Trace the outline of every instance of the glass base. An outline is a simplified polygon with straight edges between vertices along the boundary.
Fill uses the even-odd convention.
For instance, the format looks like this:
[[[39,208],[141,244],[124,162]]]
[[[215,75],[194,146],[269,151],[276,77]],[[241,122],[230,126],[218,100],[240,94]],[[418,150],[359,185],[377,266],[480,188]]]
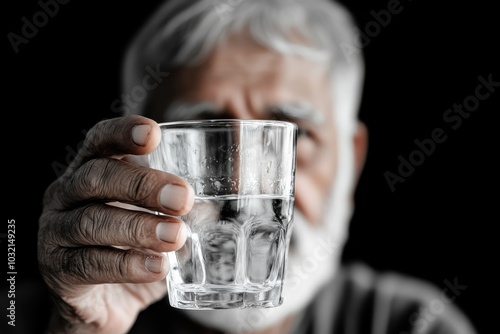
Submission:
[[[200,310],[207,309],[263,308],[269,308],[276,307],[282,304],[283,300],[282,293],[282,286],[278,285],[273,288],[263,291],[241,291],[229,290],[225,288],[219,288],[205,289],[201,292],[199,288],[194,290],[189,288],[179,289],[172,288],[172,284],[169,284],[168,291],[169,302],[172,307],[183,309],[196,309]]]

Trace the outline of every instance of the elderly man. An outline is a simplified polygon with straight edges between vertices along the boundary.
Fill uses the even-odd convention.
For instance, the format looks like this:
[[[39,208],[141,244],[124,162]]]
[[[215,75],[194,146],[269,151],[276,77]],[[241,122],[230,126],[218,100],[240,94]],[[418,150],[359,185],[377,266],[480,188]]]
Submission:
[[[338,3],[321,0],[286,0],[194,1],[176,0],[166,2],[140,31],[127,51],[124,64],[124,90],[131,93],[123,104],[113,106],[127,114],[123,117],[101,121],[90,130],[78,155],[64,175],[47,188],[40,224],[38,254],[41,272],[54,297],[55,311],[48,330],[52,333],[352,333],[476,333],[467,319],[449,302],[438,315],[426,316],[425,309],[441,292],[424,282],[394,274],[380,274],[363,265],[343,267],[340,260],[353,208],[353,195],[357,179],[362,169],[367,147],[367,129],[356,118],[361,95],[363,64],[351,16]],[[166,300],[167,259],[162,253],[181,249],[186,238],[184,222],[167,222],[148,210],[179,216],[191,210],[194,199],[192,187],[180,177],[150,169],[142,158],[158,146],[160,133],[156,122],[206,118],[285,119],[298,124],[295,222],[290,248],[283,306],[266,309],[183,311],[171,308]]]

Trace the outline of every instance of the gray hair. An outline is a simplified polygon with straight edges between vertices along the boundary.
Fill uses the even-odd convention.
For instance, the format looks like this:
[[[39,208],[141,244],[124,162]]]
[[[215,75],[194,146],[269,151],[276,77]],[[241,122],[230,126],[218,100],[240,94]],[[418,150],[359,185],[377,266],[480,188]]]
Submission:
[[[142,80],[147,74],[146,70],[156,66],[166,71],[178,67],[193,65],[203,60],[219,41],[229,34],[247,28],[253,38],[260,43],[281,53],[299,55],[318,61],[328,61],[331,74],[333,108],[337,122],[342,125],[344,131],[351,132],[357,114],[361,96],[364,68],[361,51],[346,53],[343,47],[353,47],[358,45],[356,29],[353,19],[347,10],[335,1],[319,0],[169,0],[159,8],[132,41],[127,50],[124,61],[122,89],[126,92],[141,84]],[[148,97],[129,110],[133,114],[144,114]],[[305,39],[308,43],[293,41],[290,35],[291,29]]]

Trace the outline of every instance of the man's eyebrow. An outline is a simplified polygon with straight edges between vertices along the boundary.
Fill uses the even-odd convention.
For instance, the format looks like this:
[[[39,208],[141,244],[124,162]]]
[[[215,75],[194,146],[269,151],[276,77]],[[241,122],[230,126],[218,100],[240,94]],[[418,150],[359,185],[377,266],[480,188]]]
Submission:
[[[324,124],[325,116],[318,110],[308,103],[302,102],[304,103],[285,103],[272,106],[269,110],[273,117],[280,119],[280,118],[292,120],[301,120],[313,123],[316,125],[320,125]]]
[[[167,122],[198,119],[210,117],[214,117],[222,113],[222,110],[214,104],[207,102],[202,102],[192,103],[179,101],[171,104],[165,111],[163,115],[163,120]],[[300,120],[318,125],[324,124],[325,119],[324,115],[310,104],[305,102],[297,103],[285,103],[273,105],[268,110],[272,118],[287,120]]]
[[[220,108],[213,104],[208,102],[191,103],[187,102],[174,102],[167,107],[163,114],[163,120],[167,122],[198,119],[202,115],[212,114],[215,115],[221,112]]]

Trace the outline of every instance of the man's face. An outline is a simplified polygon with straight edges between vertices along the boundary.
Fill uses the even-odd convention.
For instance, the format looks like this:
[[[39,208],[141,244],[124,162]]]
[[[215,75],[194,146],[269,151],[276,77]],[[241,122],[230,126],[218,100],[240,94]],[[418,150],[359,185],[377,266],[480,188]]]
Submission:
[[[216,47],[206,60],[198,66],[185,68],[178,72],[172,80],[176,84],[169,87],[169,102],[162,101],[162,110],[157,118],[163,121],[172,121],[184,119],[223,118],[256,119],[279,119],[295,122],[300,128],[297,144],[297,166],[295,199],[296,207],[310,224],[321,226],[325,207],[334,179],[336,168],[336,134],[331,109],[331,93],[329,79],[329,71],[325,64],[310,61],[297,56],[289,56],[274,52],[260,45],[245,35],[238,35],[228,39],[225,43]],[[164,109],[166,104],[176,108]]]
[[[336,174],[339,173],[339,180],[349,179],[343,171],[351,166],[345,158],[340,165],[337,158],[344,150],[338,151],[340,142],[333,117],[329,71],[328,65],[307,60],[298,56],[283,55],[260,45],[246,35],[238,35],[217,46],[201,64],[176,71],[169,79],[170,84],[164,86],[154,100],[148,116],[161,121],[174,121],[188,119],[236,118],[241,119],[279,119],[295,122],[299,128],[299,136],[297,142],[297,158],[294,224],[289,252],[284,291],[284,302],[280,307],[258,310],[246,309],[236,310],[187,312],[189,316],[206,325],[228,331],[238,332],[242,324],[254,329],[262,329],[278,323],[306,306],[314,297],[318,290],[332,278],[339,265],[342,246],[348,221],[345,208],[350,204],[349,193],[336,193],[343,187],[334,187]],[[256,315],[260,319],[257,325],[255,321]]]

